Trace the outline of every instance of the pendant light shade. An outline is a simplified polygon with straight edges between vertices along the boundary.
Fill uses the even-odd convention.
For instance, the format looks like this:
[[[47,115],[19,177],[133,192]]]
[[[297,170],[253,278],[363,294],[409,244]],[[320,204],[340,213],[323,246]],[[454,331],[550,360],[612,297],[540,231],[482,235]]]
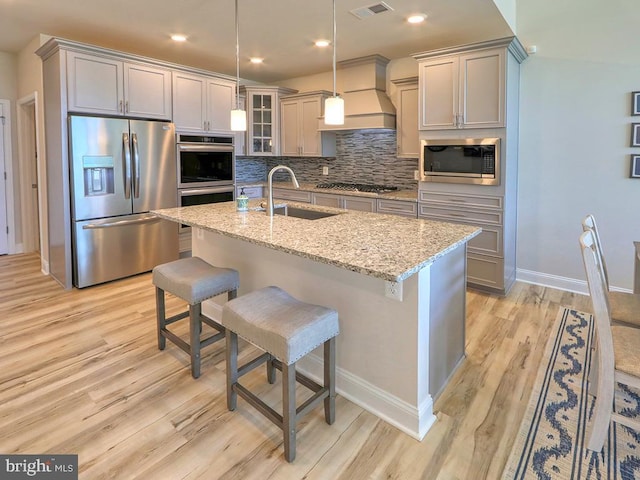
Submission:
[[[338,96],[334,96],[325,99],[325,115],[324,120],[327,125],[344,125],[344,99]]]
[[[232,131],[246,131],[247,129],[246,111],[241,109],[239,105],[239,25],[238,4],[238,0],[235,0],[235,21],[236,43],[236,96],[235,109],[231,110],[230,125]]]
[[[246,111],[238,108],[231,110],[231,131],[247,131],[247,120]]]
[[[333,79],[333,96],[325,100],[325,110],[324,123],[328,125],[344,125],[344,100],[336,94],[336,13],[335,0],[333,0]]]

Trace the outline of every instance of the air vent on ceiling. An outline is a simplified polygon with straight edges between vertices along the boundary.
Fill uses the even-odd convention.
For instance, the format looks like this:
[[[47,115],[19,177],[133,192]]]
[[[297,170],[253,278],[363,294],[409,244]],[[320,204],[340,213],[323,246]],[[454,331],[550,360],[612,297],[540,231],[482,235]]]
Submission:
[[[394,10],[389,5],[384,2],[378,2],[378,3],[367,6],[357,8],[350,11],[350,13],[360,19],[363,19],[370,16]]]

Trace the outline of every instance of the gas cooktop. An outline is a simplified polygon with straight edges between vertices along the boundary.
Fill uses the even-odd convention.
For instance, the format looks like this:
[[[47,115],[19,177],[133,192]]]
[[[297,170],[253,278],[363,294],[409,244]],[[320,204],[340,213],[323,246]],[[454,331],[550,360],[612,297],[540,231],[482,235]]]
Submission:
[[[316,185],[316,188],[322,188],[339,190],[364,192],[369,193],[385,193],[398,190],[397,187],[381,185],[371,184],[350,183],[336,182],[330,183],[320,183]]]

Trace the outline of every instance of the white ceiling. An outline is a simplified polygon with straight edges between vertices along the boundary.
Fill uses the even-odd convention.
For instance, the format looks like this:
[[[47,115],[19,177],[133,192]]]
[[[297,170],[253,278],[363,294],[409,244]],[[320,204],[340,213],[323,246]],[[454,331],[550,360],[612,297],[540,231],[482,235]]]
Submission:
[[[19,52],[38,34],[42,33],[228,74],[235,76],[235,31],[234,0],[0,0],[0,52]],[[444,47],[514,35],[492,0],[384,0],[395,10],[360,19],[348,12],[353,9],[379,3],[375,0],[337,0],[337,61],[378,53],[390,59],[406,57],[413,53]],[[332,48],[320,50],[312,44],[318,38],[332,39],[332,0],[239,0],[241,77],[267,83],[331,70]],[[427,14],[428,20],[420,25],[407,25],[405,18],[416,11]],[[171,33],[185,33],[189,38],[185,44],[177,44],[168,39]],[[256,66],[248,63],[250,56],[264,57],[264,64]]]

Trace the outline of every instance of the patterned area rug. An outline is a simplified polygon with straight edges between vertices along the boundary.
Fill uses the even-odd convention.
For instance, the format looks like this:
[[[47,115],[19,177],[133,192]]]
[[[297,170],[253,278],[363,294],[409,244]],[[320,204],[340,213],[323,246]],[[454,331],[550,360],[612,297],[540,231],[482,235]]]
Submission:
[[[595,326],[591,315],[566,308],[561,308],[552,331],[520,430],[503,474],[503,479],[548,479],[552,480],[597,479],[640,479],[640,433],[618,424],[611,425],[602,453],[590,452],[587,448],[589,418],[593,412],[594,398],[588,395],[588,369],[591,357]],[[615,405],[616,411],[629,416],[640,415],[640,392],[618,385],[616,390]]]

